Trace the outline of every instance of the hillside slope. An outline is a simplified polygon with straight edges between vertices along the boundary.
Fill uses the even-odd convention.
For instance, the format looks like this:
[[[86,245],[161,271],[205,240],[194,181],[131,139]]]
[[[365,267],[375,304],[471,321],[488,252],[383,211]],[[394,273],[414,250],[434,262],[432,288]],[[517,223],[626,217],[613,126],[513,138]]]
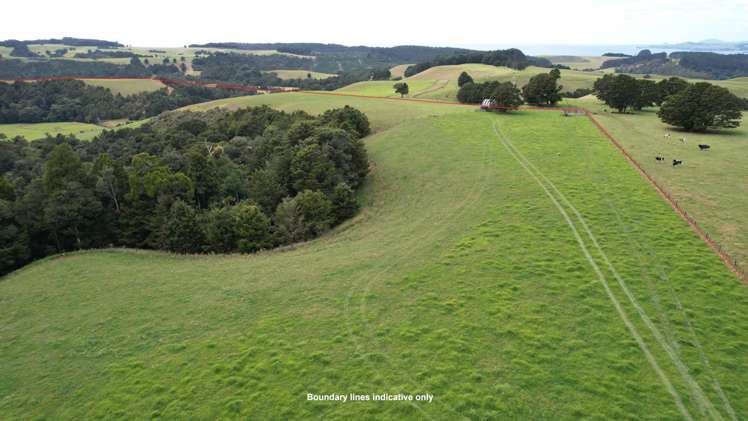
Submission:
[[[374,168],[360,199],[365,203],[360,215],[322,238],[293,248],[250,256],[177,256],[152,252],[116,250],[81,253],[40,261],[0,281],[0,418],[221,418],[286,419],[375,417],[379,418],[604,419],[657,419],[741,417],[748,413],[748,356],[742,350],[748,337],[748,317],[737,309],[748,307],[748,291],[584,118],[561,118],[557,113],[523,112],[502,116],[472,112],[438,115],[438,110],[467,110],[453,106],[413,104],[389,100],[290,94],[222,100],[234,107],[268,102],[288,109],[303,108],[313,112],[343,103],[367,108],[379,132],[366,140]],[[433,402],[307,402],[308,393],[433,393]]]
[[[521,87],[527,83],[532,76],[541,73],[547,73],[549,69],[531,66],[522,70],[479,64],[464,64],[462,65],[436,66],[403,80],[411,86],[409,96],[422,99],[434,99],[456,101],[456,95],[458,90],[457,81],[460,74],[464,71],[471,75],[476,82],[482,82],[493,80],[504,82],[512,82]],[[559,84],[563,86],[562,92],[571,92],[579,88],[592,89],[595,80],[603,76],[606,72],[601,70],[596,71],[567,70],[562,68]],[[339,89],[340,92],[357,93],[364,95],[376,95],[389,96],[394,95],[392,85],[396,82],[388,81],[369,81],[358,83]],[[748,78],[738,78],[726,80],[709,80],[708,82],[728,88],[734,93],[739,96],[748,98]],[[668,76],[651,75],[652,80],[659,80]],[[700,79],[687,79],[693,82],[704,81]]]

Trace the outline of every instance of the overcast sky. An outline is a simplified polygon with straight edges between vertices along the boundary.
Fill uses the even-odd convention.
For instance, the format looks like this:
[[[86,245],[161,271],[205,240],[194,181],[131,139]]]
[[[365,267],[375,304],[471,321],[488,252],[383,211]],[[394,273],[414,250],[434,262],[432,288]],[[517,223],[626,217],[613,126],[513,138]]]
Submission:
[[[318,42],[357,45],[387,46],[408,44],[450,46],[476,46],[518,44],[634,44],[694,41],[713,39],[736,41],[748,40],[748,0],[569,0],[424,2],[413,0],[346,1],[332,0],[233,1],[213,0],[168,2],[161,0],[90,1],[86,0],[38,0],[31,2],[9,0],[3,4],[3,22],[0,26],[0,39],[32,39],[68,36],[112,40],[136,46],[180,46],[185,44],[223,41],[254,42]]]

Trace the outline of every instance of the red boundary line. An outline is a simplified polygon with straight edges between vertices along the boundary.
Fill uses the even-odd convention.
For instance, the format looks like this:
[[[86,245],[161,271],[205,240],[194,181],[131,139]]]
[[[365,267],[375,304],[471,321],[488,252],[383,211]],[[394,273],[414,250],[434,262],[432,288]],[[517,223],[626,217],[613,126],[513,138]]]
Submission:
[[[298,90],[294,88],[274,87],[247,86],[238,84],[218,83],[200,82],[182,79],[153,78],[149,77],[137,76],[132,77],[100,76],[89,77],[83,76],[78,77],[43,77],[21,78],[10,80],[1,80],[0,82],[6,83],[25,82],[50,81],[59,80],[151,80],[160,82],[166,85],[174,85],[216,88],[220,89],[233,90],[250,93],[267,92],[267,93],[290,92]]]
[[[599,130],[624,156],[635,168],[655,189],[660,195],[671,207],[701,238],[736,276],[746,284],[748,285],[748,274],[738,267],[737,262],[733,260],[724,252],[719,244],[711,238],[706,230],[705,230],[682,208],[678,204],[666,190],[657,183],[625,149],[608,131],[604,126],[595,119],[589,110],[582,109],[588,118]]]
[[[627,160],[655,189],[658,193],[671,207],[712,250],[739,279],[748,285],[748,274],[739,268],[736,261],[732,260],[698,223],[682,208],[678,204],[665,189],[658,184],[612,135],[604,126],[595,119],[590,111],[584,108],[574,107],[550,107],[520,106],[519,110],[548,111],[581,111],[615,147]],[[125,80],[129,79],[144,80],[155,80],[166,84],[170,84],[239,90],[245,92],[256,93],[260,91],[265,91],[269,93],[288,92],[300,92],[297,90],[278,87],[271,87],[263,89],[257,86],[247,86],[235,84],[213,83],[145,77],[41,77],[39,78],[27,78],[10,81],[3,80],[2,82],[29,81],[89,79],[112,80]],[[475,107],[473,104],[465,104],[442,100],[433,100],[409,98],[386,97],[335,92],[313,91],[304,91],[309,94],[320,95],[362,98],[445,105]]]
[[[712,250],[735,275],[748,286],[748,275],[738,266],[736,261],[730,258],[717,242],[713,240],[707,232],[682,208],[678,204],[666,190],[656,182],[654,178],[648,173],[643,168],[612,135],[593,115],[588,109],[576,107],[547,107],[523,106],[518,108],[522,110],[545,111],[581,111],[642,176],[647,181],[652,185],[660,196],[665,200],[681,219],[685,221],[691,228]],[[410,98],[383,97],[330,92],[304,92],[320,95],[324,95],[367,98],[426,103],[460,106],[467,106],[476,107],[472,104],[464,104],[441,100],[425,100]]]

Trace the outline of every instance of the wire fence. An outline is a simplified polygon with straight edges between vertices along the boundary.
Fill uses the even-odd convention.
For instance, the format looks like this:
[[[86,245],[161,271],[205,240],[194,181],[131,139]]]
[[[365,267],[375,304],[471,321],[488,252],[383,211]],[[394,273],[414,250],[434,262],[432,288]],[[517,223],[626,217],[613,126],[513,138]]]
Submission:
[[[748,275],[735,258],[731,257],[721,244],[712,237],[707,230],[700,225],[678,202],[667,190],[663,187],[639,164],[612,135],[593,115],[588,109],[581,109],[589,119],[625,157],[638,171],[641,175],[651,183],[659,194],[663,197],[682,219],[687,222],[692,229],[705,241],[725,264],[739,279],[748,284]]]
[[[679,205],[677,200],[666,190],[639,164],[598,120],[594,118],[593,113],[586,108],[574,107],[557,107],[519,106],[518,110],[561,111],[567,115],[574,114],[585,115],[625,157],[637,170],[656,190],[676,212],[707,244],[739,279],[748,284],[748,275],[735,258],[731,257],[727,251],[683,208]],[[116,80],[121,79],[144,79],[156,80],[168,85],[169,84],[188,86],[195,86],[236,90],[251,93],[272,93],[298,91],[294,88],[249,86],[234,84],[199,82],[190,80],[141,77],[42,77],[18,79],[24,81],[55,80],[90,79]],[[335,92],[305,91],[310,94],[349,97],[357,97],[437,104],[474,107],[474,104],[463,104],[445,100],[387,97]]]
[[[10,80],[4,80],[0,81],[5,83],[22,82],[52,81],[57,80],[151,80],[160,82],[166,85],[173,85],[199,87],[233,90],[242,92],[255,94],[260,93],[274,93],[296,91],[299,89],[294,87],[255,86],[215,82],[202,82],[186,79],[175,79],[147,77],[139,76],[125,77],[109,76],[111,77],[99,76],[88,77],[86,76],[77,76],[73,77],[40,77],[22,78]]]

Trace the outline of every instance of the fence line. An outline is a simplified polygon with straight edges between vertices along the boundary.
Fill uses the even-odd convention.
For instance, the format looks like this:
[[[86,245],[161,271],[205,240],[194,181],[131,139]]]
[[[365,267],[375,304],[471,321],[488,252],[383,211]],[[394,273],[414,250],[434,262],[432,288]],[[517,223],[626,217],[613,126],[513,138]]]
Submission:
[[[91,77],[83,76],[76,76],[74,77],[39,77],[21,78],[10,80],[1,80],[0,82],[8,83],[21,82],[51,81],[58,80],[151,80],[160,82],[166,85],[175,85],[214,88],[238,91],[255,94],[261,92],[272,93],[296,91],[299,88],[285,87],[269,87],[253,86],[215,82],[201,82],[184,79],[178,79],[158,78],[139,76],[126,77],[108,76],[95,76]]]
[[[671,207],[713,251],[734,274],[748,286],[748,275],[739,265],[736,259],[728,255],[719,243],[712,239],[708,232],[697,223],[695,219],[688,214],[668,192],[649,174],[643,168],[593,115],[588,109],[577,107],[554,107],[520,106],[519,110],[548,111],[565,111],[582,112],[634,167],[655,189],[658,193]],[[265,92],[269,93],[290,92],[299,92],[297,88],[247,86],[236,84],[197,82],[188,80],[142,77],[45,77],[4,80],[0,82],[86,79],[115,80],[137,79],[142,80],[155,80],[167,84],[204,87],[236,90],[251,93]],[[353,97],[411,102],[474,107],[474,104],[466,104],[443,100],[388,97],[324,91],[304,91],[309,94],[345,97]]]
[[[667,190],[664,189],[625,149],[593,115],[589,110],[583,108],[581,109],[588,118],[598,129],[624,156],[637,170],[655,189],[660,195],[683,220],[689,224],[689,225],[723,262],[739,279],[748,285],[748,275],[738,264],[737,259],[731,257],[723,250],[722,246],[713,239],[705,229],[701,227],[693,217],[683,208],[678,203]]]

